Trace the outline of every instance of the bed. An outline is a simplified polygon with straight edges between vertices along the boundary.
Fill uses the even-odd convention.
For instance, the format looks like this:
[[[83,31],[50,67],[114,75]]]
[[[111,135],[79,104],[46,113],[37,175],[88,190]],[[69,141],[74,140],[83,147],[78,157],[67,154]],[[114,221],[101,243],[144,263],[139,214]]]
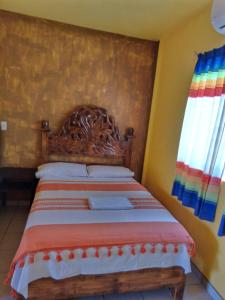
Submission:
[[[174,300],[182,299],[185,281],[185,274],[190,272],[190,256],[194,254],[195,246],[193,240],[187,232],[160,203],[140,184],[131,176],[109,176],[105,174],[101,177],[98,172],[85,177],[76,176],[68,177],[48,175],[40,179],[21,242],[10,269],[8,279],[11,283],[13,294],[17,299],[42,300],[70,299],[78,297],[118,292],[119,293],[148,290],[155,288],[166,287],[170,288]],[[88,164],[101,164],[130,166],[133,140],[133,129],[129,128],[122,139],[113,119],[105,109],[93,106],[79,106],[65,121],[60,130],[56,134],[50,131],[48,121],[42,121],[42,150],[44,162],[55,161],[84,162]],[[127,198],[132,205],[132,209],[114,210],[92,210],[88,205],[88,199],[92,197],[109,197],[116,199],[122,196]],[[90,166],[94,170],[98,170],[98,166]]]

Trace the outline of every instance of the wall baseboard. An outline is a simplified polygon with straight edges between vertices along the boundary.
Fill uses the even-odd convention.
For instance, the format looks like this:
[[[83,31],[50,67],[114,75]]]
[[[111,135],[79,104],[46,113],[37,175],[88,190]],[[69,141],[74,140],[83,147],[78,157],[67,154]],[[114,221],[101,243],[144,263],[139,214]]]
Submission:
[[[195,265],[192,262],[192,271],[198,278],[201,283],[205,288],[206,289],[208,294],[212,297],[213,300],[224,300],[224,299],[218,292],[214,287]]]

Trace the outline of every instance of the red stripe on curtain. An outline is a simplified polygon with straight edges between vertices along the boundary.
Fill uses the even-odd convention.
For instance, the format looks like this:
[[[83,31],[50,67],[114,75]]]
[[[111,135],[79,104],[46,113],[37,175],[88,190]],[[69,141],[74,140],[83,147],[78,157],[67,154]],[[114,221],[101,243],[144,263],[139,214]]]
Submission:
[[[201,170],[193,168],[190,167],[182,162],[177,162],[176,164],[177,170],[177,174],[180,174],[185,173],[186,175],[195,177],[200,178],[202,183],[206,183],[210,182],[211,185],[220,186],[221,182],[221,180],[220,178],[211,176],[206,174]]]
[[[224,91],[225,91],[225,87],[224,86],[222,87],[211,88],[197,89],[199,90],[190,89],[189,93],[189,97],[190,97],[194,98],[207,96],[208,97],[221,96]]]

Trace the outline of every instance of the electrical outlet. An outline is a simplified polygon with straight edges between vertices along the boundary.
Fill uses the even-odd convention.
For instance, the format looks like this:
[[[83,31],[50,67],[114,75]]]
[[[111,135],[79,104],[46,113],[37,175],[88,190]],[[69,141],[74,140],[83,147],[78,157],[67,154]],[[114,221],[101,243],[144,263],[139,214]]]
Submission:
[[[1,131],[6,131],[7,129],[7,121],[1,121],[0,123],[1,127]]]

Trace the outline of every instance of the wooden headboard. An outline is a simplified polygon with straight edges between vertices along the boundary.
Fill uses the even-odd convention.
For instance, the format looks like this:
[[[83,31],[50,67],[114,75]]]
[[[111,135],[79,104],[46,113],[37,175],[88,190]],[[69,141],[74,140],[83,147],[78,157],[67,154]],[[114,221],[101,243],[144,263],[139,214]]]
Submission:
[[[48,120],[43,120],[41,124],[42,138],[42,162],[57,161],[63,161],[106,164],[123,165],[130,168],[131,154],[132,152],[133,128],[128,128],[124,136],[121,137],[118,127],[116,126],[114,118],[108,114],[107,110],[103,108],[91,105],[87,105],[85,106],[78,106],[64,122],[62,127],[55,133],[51,132]]]

